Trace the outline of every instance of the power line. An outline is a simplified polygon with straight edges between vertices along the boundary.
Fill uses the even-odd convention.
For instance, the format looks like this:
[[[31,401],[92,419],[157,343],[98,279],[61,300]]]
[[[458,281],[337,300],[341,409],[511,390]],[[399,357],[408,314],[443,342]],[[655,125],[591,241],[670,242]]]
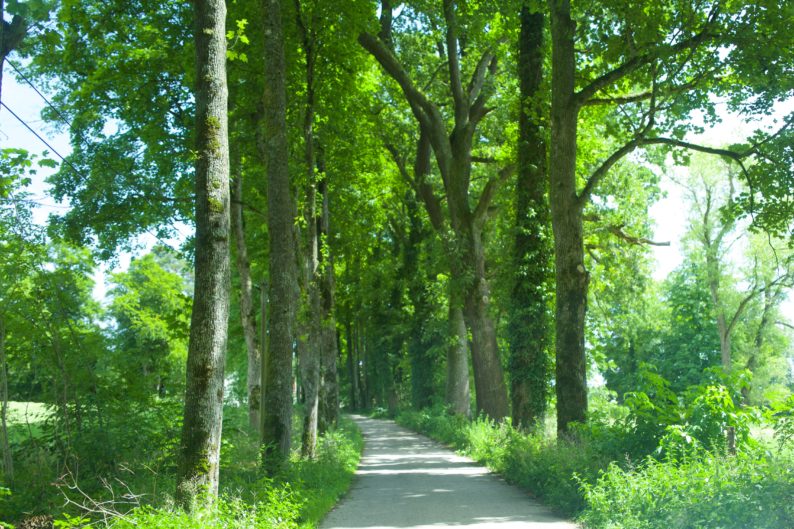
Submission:
[[[81,179],[86,180],[79,170],[68,160],[63,156],[29,125],[21,118],[9,108],[5,102],[0,101],[0,105],[4,108],[32,133],[43,143],[57,156],[65,163],[69,165],[70,167]]]
[[[52,108],[57,115],[61,120],[64,123],[71,129],[74,129],[71,123],[59,109],[33,84],[31,80],[26,77],[17,67],[14,63],[10,61],[6,61],[15,71],[19,77],[23,79],[47,104],[51,108]]]

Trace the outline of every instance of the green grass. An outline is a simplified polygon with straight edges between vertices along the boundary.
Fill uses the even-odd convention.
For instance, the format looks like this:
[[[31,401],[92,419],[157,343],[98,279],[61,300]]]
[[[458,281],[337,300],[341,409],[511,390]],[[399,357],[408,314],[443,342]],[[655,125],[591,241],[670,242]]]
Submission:
[[[40,438],[43,433],[43,423],[52,414],[45,404],[34,402],[22,402],[10,401],[9,404],[7,420],[9,435],[9,442],[13,444],[20,443],[25,440],[33,438]]]

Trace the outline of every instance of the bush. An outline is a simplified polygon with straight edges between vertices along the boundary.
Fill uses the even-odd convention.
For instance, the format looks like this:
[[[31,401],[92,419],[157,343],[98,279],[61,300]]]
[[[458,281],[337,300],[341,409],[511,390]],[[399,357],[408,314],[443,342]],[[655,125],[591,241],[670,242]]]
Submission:
[[[768,458],[757,454],[743,454],[732,456],[706,454],[689,460],[660,462],[650,457],[637,469],[623,469],[612,463],[594,485],[583,480],[582,485],[587,506],[580,518],[585,526],[594,529],[746,529],[778,529],[794,527],[794,472],[791,459]]]
[[[90,527],[108,527],[114,529],[132,529],[138,527],[158,529],[224,529],[230,527],[237,529],[290,529],[298,527],[313,528],[347,490],[355,472],[363,444],[363,440],[356,426],[351,421],[343,419],[338,429],[327,433],[319,440],[317,459],[304,460],[294,456],[290,465],[285,466],[281,474],[273,478],[263,478],[255,462],[243,462],[242,468],[232,469],[230,463],[222,475],[221,496],[209,507],[194,507],[188,512],[175,506],[170,498],[161,497],[156,505],[144,505],[127,513],[117,512],[106,519],[94,520]],[[243,435],[235,442],[229,441],[225,449],[233,464],[233,455],[250,453],[249,443]],[[55,523],[62,529],[85,527],[92,520],[65,515]],[[200,506],[208,503],[199,499],[195,505]],[[231,412],[231,425],[238,418]]]

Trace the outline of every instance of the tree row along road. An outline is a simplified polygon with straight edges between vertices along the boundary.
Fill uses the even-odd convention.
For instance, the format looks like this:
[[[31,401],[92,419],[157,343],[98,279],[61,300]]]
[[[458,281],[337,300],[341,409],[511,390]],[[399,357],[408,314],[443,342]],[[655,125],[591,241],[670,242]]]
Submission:
[[[468,458],[463,457],[424,437],[396,425],[392,422],[355,416],[365,438],[365,449],[352,487],[348,495],[327,517],[321,525],[321,529],[366,528],[417,528],[451,526],[539,529],[576,529],[576,525],[560,518],[522,491],[508,484]]]

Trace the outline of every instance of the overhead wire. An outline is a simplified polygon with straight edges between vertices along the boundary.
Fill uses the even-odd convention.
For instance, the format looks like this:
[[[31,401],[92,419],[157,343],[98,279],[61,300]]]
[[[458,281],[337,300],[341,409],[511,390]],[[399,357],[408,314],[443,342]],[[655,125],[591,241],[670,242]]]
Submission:
[[[6,62],[12,67],[19,77],[27,83],[47,104],[56,114],[64,124],[66,124],[70,129],[73,129],[73,125],[66,117],[63,112],[54,105],[33,83],[29,78],[25,76],[13,62],[7,60]]]
[[[4,101],[0,101],[0,105],[3,107],[15,118],[33,134],[43,143],[58,157],[72,169],[81,179],[85,179],[81,172],[75,167],[73,163],[60,154],[53,146],[37,132],[23,119],[19,116],[11,109],[8,106]]]
[[[72,162],[63,156],[44,138],[37,132],[23,119],[18,115],[4,102],[0,100],[0,106],[3,107],[49,149],[59,158],[84,182],[88,180],[76,167]],[[61,111],[10,61],[4,61],[12,66],[15,71],[47,104],[52,109],[62,122],[68,126],[71,131],[75,128],[72,125]],[[145,232],[152,236],[161,243],[171,247],[158,236],[147,229]],[[150,199],[146,200],[151,204],[154,202]],[[57,206],[63,208],[65,206]]]

